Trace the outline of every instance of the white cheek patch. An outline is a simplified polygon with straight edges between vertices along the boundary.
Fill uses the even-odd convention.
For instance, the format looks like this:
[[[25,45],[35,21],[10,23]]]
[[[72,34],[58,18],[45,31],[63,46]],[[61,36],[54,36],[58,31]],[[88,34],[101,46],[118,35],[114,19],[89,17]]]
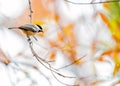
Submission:
[[[34,28],[35,32],[39,32],[40,28],[36,25],[34,25]]]

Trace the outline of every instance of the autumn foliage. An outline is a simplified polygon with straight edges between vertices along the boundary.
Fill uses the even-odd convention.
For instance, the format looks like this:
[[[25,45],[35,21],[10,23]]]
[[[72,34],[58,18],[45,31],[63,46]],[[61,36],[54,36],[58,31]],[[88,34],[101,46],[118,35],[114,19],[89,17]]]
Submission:
[[[58,0],[31,0],[31,5],[33,13],[32,14],[32,23],[41,25],[43,28],[43,33],[39,33],[35,35],[35,39],[31,37],[31,41],[38,46],[34,48],[40,57],[36,60],[45,62],[41,65],[47,64],[49,66],[45,67],[50,71],[64,77],[61,73],[55,72],[64,69],[62,70],[67,70],[74,75],[78,77],[71,82],[73,86],[77,84],[77,86],[96,86],[102,83],[109,81],[109,79],[105,79],[98,76],[101,76],[98,74],[99,70],[96,65],[97,63],[101,63],[101,64],[105,63],[110,65],[113,69],[111,75],[113,78],[117,76],[119,79],[119,74],[120,70],[120,3],[118,2],[104,3],[99,3],[103,6],[102,11],[100,10],[95,9],[91,2],[90,4],[94,9],[94,11],[92,15],[87,16],[83,14],[81,11],[82,16],[80,15],[77,19],[73,20],[65,16],[65,12],[61,9],[59,8],[63,8],[57,4],[62,2]],[[16,20],[15,26],[19,26],[28,23],[29,23],[29,6]],[[5,64],[8,64],[13,61],[3,53],[5,52],[0,51],[0,56],[3,57],[0,61]],[[99,35],[103,29],[104,30],[107,31],[103,34],[109,33],[108,37],[110,38],[111,43],[110,43],[105,40],[102,39],[106,38],[107,39],[108,38],[103,35]],[[59,58],[63,58],[63,62],[61,60],[62,66],[58,67],[59,68],[55,68],[53,67],[57,65],[57,61]],[[67,0],[63,0],[62,4],[64,4],[68,10],[70,10],[69,6],[71,6]],[[24,55],[24,52],[20,52],[17,56],[22,56],[28,59],[29,57],[29,53],[28,56]],[[39,67],[36,65],[31,64],[28,66],[32,66],[32,68],[38,71]],[[120,83],[120,80],[118,79],[116,82],[109,86],[114,86]],[[17,33],[22,35],[23,38],[26,35],[18,31]],[[33,54],[35,58],[38,55],[34,54]],[[96,25],[101,24],[100,27]],[[43,52],[47,52],[47,54],[45,53]],[[48,81],[49,83],[49,79],[47,79]],[[22,21],[24,22],[19,22]],[[48,63],[51,62],[50,64]]]

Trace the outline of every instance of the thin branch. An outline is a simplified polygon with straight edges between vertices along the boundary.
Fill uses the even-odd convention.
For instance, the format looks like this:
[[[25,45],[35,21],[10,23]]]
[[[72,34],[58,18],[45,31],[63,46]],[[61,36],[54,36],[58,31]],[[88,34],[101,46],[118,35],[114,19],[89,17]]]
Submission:
[[[54,78],[60,83],[67,86],[80,86],[78,85],[72,85],[64,83],[57,78],[54,74],[50,66],[50,70]]]
[[[51,69],[44,64],[45,63],[52,68],[52,73],[53,72],[63,77],[70,78],[75,78],[77,77],[66,76],[61,74],[54,70],[56,70],[56,69],[52,67],[51,66],[47,61],[43,59],[38,55],[37,54],[34,50],[32,46],[32,44],[33,43],[29,42],[29,46],[31,50],[32,53],[35,57],[43,66],[49,70],[51,70]]]
[[[30,47],[32,53],[35,57],[43,66],[52,72],[53,77],[59,82],[64,85],[67,85],[67,86],[78,86],[78,85],[69,85],[69,84],[66,84],[61,81],[59,79],[57,79],[57,77],[53,74],[56,73],[57,75],[64,77],[64,78],[76,78],[76,77],[66,76],[61,74],[61,73],[57,72],[58,71],[49,64],[50,63],[40,57],[34,50],[32,46],[32,41],[31,41],[29,36],[27,36],[28,38],[29,47]],[[44,63],[46,63],[48,66],[45,65]],[[48,67],[48,66],[50,66]]]
[[[70,66],[81,60],[82,58],[86,56],[85,54],[84,56],[83,56],[80,58],[69,64],[59,68],[56,70],[59,70]]]
[[[85,5],[98,4],[109,3],[120,2],[120,0],[107,1],[106,1],[102,2],[104,1],[97,2],[85,3],[81,3],[77,2],[79,3],[68,0],[64,0],[64,1],[72,4],[81,5]]]
[[[32,12],[33,14],[31,2],[32,1],[28,0],[29,2],[29,9],[30,13],[29,18],[30,16],[30,24],[32,24]]]

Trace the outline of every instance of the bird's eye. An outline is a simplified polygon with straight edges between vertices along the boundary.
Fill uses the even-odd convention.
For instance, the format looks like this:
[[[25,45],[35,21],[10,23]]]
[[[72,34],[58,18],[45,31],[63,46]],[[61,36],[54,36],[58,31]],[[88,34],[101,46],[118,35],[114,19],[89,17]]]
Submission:
[[[38,30],[38,32],[44,32],[42,30]]]
[[[38,32],[41,32],[41,30],[38,30]]]

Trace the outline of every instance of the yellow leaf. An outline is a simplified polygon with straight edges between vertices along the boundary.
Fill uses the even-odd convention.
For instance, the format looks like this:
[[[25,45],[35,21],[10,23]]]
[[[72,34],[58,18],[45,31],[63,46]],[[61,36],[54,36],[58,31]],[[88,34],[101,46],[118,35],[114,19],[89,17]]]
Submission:
[[[103,7],[107,10],[109,9],[110,4],[108,3],[103,3]]]
[[[68,26],[63,27],[63,31],[65,35],[70,37],[73,36],[73,26],[75,25],[71,24],[66,25]]]
[[[118,52],[116,52],[118,51],[114,52],[114,60],[115,66],[113,74],[114,76],[120,69],[120,59],[118,55]]]

